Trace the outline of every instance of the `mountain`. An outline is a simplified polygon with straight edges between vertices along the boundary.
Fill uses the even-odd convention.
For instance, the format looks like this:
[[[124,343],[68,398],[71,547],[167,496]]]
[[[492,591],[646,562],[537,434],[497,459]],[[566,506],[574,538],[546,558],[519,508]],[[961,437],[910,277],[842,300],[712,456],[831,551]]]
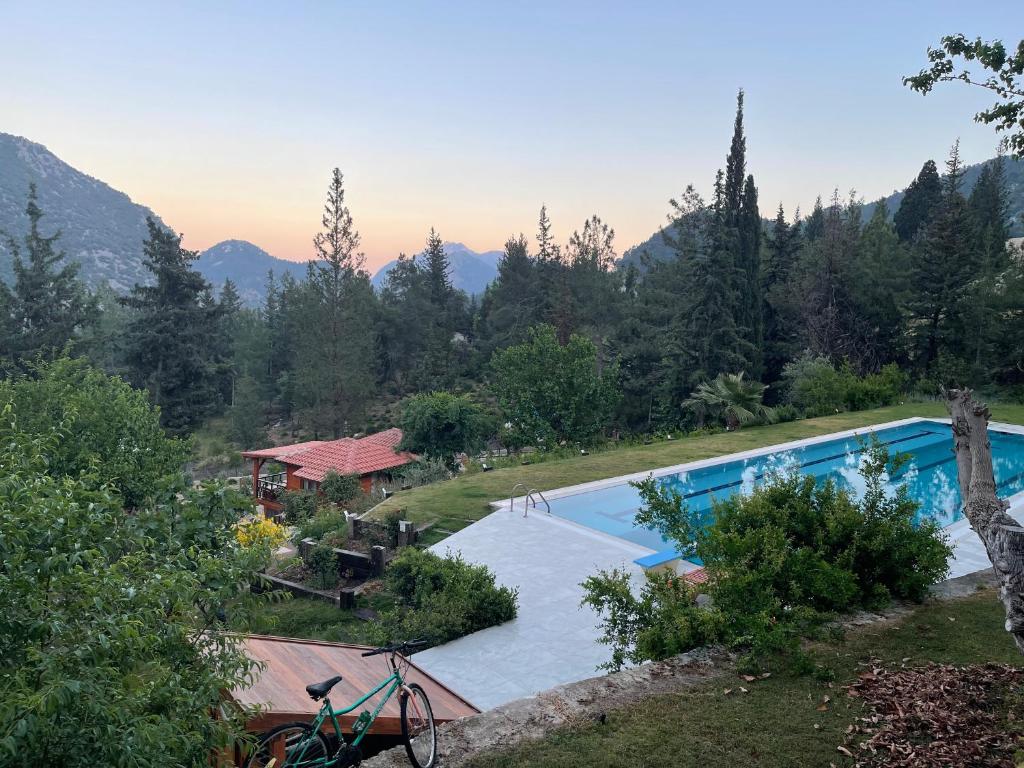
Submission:
[[[1024,160],[1015,160],[1009,157],[1004,160],[1010,202],[1008,215],[1011,223],[1010,237],[1024,236]],[[661,229],[644,242],[625,251],[619,263],[623,266],[632,264],[640,267],[642,254],[647,253],[654,261],[665,261],[672,257],[673,252],[663,241]],[[979,163],[965,167],[963,192],[968,195],[976,182],[985,163]],[[888,207],[890,218],[896,213],[906,190],[898,190],[884,198]],[[864,222],[868,221],[873,214],[877,200],[864,205],[862,216]],[[765,220],[766,232],[770,232],[771,224],[770,220]],[[804,217],[810,210],[803,210]]]
[[[59,228],[63,234],[58,243],[69,259],[81,264],[81,277],[92,286],[106,280],[117,291],[124,292],[148,275],[142,263],[141,245],[147,235],[146,216],[160,219],[149,209],[134,202],[125,194],[63,162],[43,146],[21,137],[0,133],[0,229],[19,239],[29,226],[24,212],[30,183],[36,183],[40,208],[44,211],[42,230],[48,234]],[[0,278],[8,280],[12,277],[11,255],[5,245],[0,245]]]
[[[276,279],[289,272],[297,279],[305,277],[307,264],[276,258],[250,242],[239,240],[225,240],[202,252],[194,267],[218,290],[228,278],[235,284],[243,303],[253,306],[261,304],[266,294],[267,271],[273,271]]]
[[[451,266],[451,280],[454,287],[471,295],[481,294],[498,275],[498,265],[504,251],[496,250],[477,253],[461,243],[453,242],[446,242],[443,247]],[[378,289],[383,286],[388,273],[398,261],[392,260],[380,268],[372,279],[373,286]],[[423,256],[422,252],[414,257],[419,260]]]

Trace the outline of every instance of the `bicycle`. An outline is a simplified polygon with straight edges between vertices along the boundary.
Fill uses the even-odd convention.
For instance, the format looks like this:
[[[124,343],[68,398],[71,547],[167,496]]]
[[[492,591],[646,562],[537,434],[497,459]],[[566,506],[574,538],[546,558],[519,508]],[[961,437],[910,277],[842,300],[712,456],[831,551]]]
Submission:
[[[416,683],[407,684],[404,679],[410,663],[405,654],[428,645],[424,640],[412,640],[363,652],[363,657],[387,653],[391,674],[346,709],[334,710],[328,697],[330,690],[343,678],[339,675],[324,681],[306,686],[306,691],[314,701],[324,699],[319,711],[312,724],[299,722],[282,724],[263,734],[243,764],[243,768],[345,768],[359,765],[362,755],[358,746],[389,699],[399,690],[401,732],[409,760],[415,768],[433,768],[437,760],[437,732],[430,704],[424,689]],[[355,737],[350,743],[345,740],[337,717],[352,712],[368,700],[386,689],[386,693],[371,713],[364,709],[351,726]],[[339,748],[332,755],[322,729],[328,719],[332,724]]]

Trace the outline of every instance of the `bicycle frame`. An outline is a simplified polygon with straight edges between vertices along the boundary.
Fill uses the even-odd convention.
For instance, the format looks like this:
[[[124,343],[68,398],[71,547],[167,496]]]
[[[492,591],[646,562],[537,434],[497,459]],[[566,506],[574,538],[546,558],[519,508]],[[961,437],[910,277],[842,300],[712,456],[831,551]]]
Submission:
[[[392,673],[379,683],[370,691],[346,708],[337,710],[333,708],[328,697],[324,697],[324,702],[311,726],[314,733],[318,733],[329,718],[339,745],[346,743],[356,748],[371,727],[386,704],[395,693],[405,685],[399,668],[392,661]],[[387,691],[371,713],[369,722],[351,742],[346,742],[337,717],[353,712],[371,698],[383,691],[386,687]],[[340,761],[335,759],[326,758],[308,762],[309,766],[319,768],[330,768]],[[304,765],[303,759],[311,741],[307,743],[294,760],[281,768],[294,768]]]

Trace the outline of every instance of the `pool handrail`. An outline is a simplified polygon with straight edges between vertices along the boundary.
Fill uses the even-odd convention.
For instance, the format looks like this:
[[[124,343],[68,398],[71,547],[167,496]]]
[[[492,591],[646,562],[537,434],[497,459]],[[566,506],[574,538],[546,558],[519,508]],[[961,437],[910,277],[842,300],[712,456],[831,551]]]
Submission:
[[[514,485],[511,491],[510,498],[510,511],[514,511],[514,503],[515,493],[517,489],[522,488],[528,490],[528,486],[524,482],[519,482]],[[524,504],[526,500],[524,496]]]
[[[533,496],[533,494],[537,494],[544,503],[548,514],[551,514],[550,504],[539,489],[530,489],[527,494],[524,500],[524,517],[526,517],[528,513],[529,502],[533,502],[533,506],[536,510],[537,505],[536,500]]]

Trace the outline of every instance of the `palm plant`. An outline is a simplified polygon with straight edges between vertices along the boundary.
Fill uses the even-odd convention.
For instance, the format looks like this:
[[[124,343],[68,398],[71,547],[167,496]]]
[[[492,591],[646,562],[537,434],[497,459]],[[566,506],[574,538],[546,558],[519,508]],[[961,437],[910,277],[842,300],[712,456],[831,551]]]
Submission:
[[[684,408],[692,411],[702,426],[709,417],[723,421],[728,429],[733,430],[755,421],[774,422],[776,417],[774,409],[763,404],[762,400],[766,385],[745,379],[741,372],[736,374],[720,373],[713,381],[700,383],[696,390],[681,404]]]

